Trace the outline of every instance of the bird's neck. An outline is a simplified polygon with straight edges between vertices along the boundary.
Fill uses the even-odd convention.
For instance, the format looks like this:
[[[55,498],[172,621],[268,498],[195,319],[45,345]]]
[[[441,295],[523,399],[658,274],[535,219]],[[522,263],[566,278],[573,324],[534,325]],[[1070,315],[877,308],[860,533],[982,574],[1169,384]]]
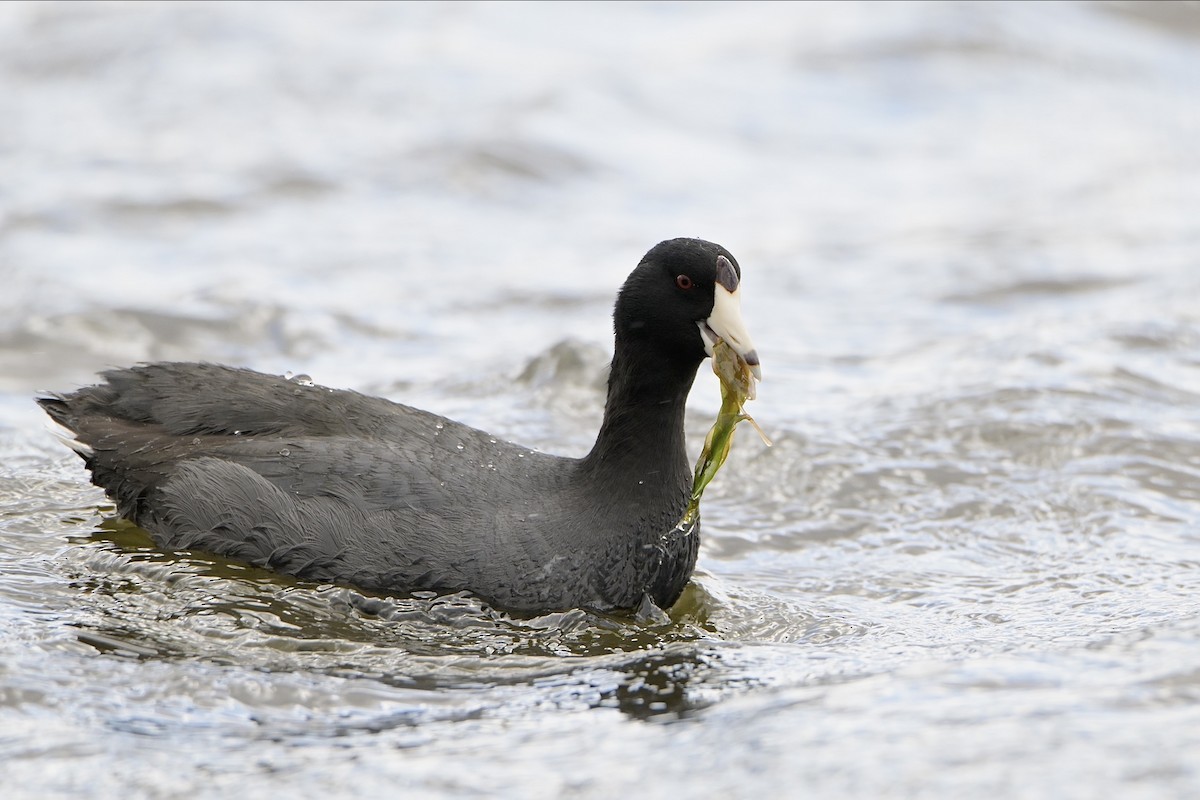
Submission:
[[[680,366],[677,359],[658,357],[653,353],[641,352],[632,354],[618,342],[610,373],[604,418],[594,446],[580,464],[586,472],[624,480],[632,478],[658,484],[677,484],[684,480],[690,486],[691,477],[685,448],[684,419],[686,400],[695,377],[697,365]]]

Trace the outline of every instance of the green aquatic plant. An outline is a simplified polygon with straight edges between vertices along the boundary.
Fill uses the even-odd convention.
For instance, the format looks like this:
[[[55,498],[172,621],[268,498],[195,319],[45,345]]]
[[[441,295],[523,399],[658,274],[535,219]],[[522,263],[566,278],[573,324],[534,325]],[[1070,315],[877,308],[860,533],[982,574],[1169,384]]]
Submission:
[[[767,446],[771,446],[771,442],[757,423],[744,409],[744,403],[755,398],[756,376],[750,365],[721,339],[714,344],[712,360],[713,370],[720,382],[722,401],[716,420],[709,431],[695,469],[692,494],[684,515],[677,527],[690,527],[698,517],[701,496],[729,455],[736,426],[743,421],[749,421]]]

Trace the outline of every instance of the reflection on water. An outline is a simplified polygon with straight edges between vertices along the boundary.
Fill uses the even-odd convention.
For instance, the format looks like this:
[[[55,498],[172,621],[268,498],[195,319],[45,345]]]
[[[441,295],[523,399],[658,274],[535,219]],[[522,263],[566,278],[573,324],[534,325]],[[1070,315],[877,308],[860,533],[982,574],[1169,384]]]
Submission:
[[[1034,4],[4,4],[0,13],[0,613],[0,749],[5,797],[224,797],[248,794],[587,797],[679,793],[700,797],[787,796],[1191,797],[1199,793],[1200,487],[1200,226],[1200,52],[1192,3]],[[600,422],[614,290],[650,244],[682,234],[724,243],[745,267],[744,307],[767,373],[752,411],[776,443],[768,450],[744,432],[707,495],[699,572],[665,623],[576,611],[528,617],[499,613],[467,595],[395,597],[302,582],[200,553],[166,553],[112,512],[74,457],[46,433],[32,395],[85,383],[105,367],[161,358],[226,362],[385,395],[547,451],[582,455]],[[714,379],[699,376],[687,423],[695,455],[720,401]]]
[[[445,596],[426,591],[407,598],[367,595],[349,588],[306,585],[291,578],[211,555],[162,553],[146,532],[123,520],[108,518],[70,554],[70,591],[86,598],[87,615],[73,624],[79,641],[112,656],[148,660],[200,658],[214,665],[237,665],[271,671],[302,670],[316,674],[368,677],[393,688],[448,693],[467,688],[475,703],[464,709],[447,700],[446,714],[479,714],[489,688],[522,687],[535,692],[553,686],[568,689],[589,706],[614,707],[638,719],[664,713],[678,714],[700,705],[688,700],[687,682],[711,657],[703,640],[716,631],[705,626],[710,598],[694,585],[661,625],[579,609],[519,618],[493,609],[464,592]]]

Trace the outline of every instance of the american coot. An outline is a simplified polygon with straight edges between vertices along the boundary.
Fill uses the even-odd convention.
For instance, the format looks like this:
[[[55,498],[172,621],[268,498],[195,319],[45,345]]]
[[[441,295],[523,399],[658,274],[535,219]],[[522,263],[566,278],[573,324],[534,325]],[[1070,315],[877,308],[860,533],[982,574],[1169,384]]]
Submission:
[[[607,610],[635,608],[649,599],[662,609],[672,606],[688,581],[697,557],[699,529],[675,530],[689,499],[692,477],[684,444],[684,408],[699,365],[719,337],[744,358],[758,376],[758,358],[741,319],[738,262],[722,246],[696,239],[672,239],[652,247],[621,288],[614,309],[615,347],[603,420],[592,451],[578,460],[539,453],[434,414],[377,398],[241,369],[198,363],[156,363],[103,372],[104,382],[69,394],[38,398],[43,409],[76,437],[70,442],[123,515],[145,529],[166,549],[208,551],[307,579],[391,592],[468,590],[499,607],[517,611],[547,611],[578,607]]]

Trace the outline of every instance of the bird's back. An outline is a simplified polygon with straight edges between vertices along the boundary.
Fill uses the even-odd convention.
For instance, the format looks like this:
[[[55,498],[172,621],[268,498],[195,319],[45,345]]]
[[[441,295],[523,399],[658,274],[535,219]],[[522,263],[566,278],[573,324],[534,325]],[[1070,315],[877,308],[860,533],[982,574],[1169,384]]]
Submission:
[[[103,384],[39,401],[55,420],[73,432],[95,483],[108,491],[122,514],[149,530],[165,548],[211,551],[306,578],[383,589],[481,587],[478,592],[511,608],[529,604],[521,598],[549,593],[534,586],[547,563],[572,558],[558,537],[571,522],[563,518],[564,507],[586,505],[572,498],[572,460],[537,453],[436,415],[381,399],[249,371],[211,365],[165,363],[107,372]]]

